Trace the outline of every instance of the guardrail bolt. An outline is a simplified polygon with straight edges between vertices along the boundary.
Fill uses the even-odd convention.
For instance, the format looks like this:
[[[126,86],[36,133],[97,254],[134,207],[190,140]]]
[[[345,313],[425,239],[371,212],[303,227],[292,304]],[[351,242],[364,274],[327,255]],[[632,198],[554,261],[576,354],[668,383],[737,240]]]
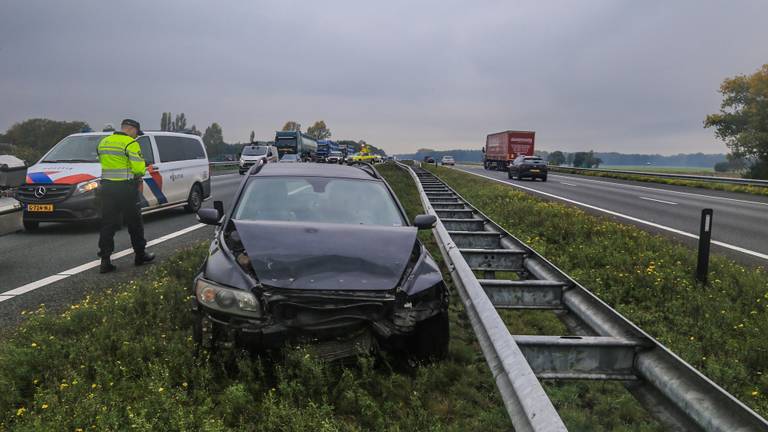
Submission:
[[[704,284],[707,284],[709,260],[711,237],[713,214],[713,209],[703,209],[701,213],[700,233],[699,237],[698,252],[696,275],[696,279]]]

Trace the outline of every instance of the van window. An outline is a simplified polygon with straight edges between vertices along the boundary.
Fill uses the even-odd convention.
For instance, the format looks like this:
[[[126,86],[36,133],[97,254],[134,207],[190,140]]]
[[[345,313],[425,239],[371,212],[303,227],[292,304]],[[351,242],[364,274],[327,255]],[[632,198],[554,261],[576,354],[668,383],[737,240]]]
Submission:
[[[157,144],[160,160],[163,162],[169,162],[194,159],[205,159],[205,155],[199,141],[195,139],[191,138],[172,136],[161,136],[159,135],[154,137]]]
[[[154,155],[152,149],[151,142],[148,136],[142,136],[137,139],[140,146],[141,153],[146,165],[154,164]]]

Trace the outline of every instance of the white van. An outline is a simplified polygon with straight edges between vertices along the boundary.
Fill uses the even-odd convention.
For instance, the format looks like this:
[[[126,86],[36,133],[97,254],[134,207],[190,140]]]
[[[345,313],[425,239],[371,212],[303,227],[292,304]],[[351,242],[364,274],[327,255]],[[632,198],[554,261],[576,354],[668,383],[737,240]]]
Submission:
[[[278,162],[278,152],[276,146],[254,144],[250,144],[243,147],[239,157],[239,172],[241,175],[248,171],[250,167],[262,160],[266,163],[273,162]]]
[[[34,165],[28,168],[26,183],[18,188],[17,199],[24,204],[23,223],[27,230],[37,229],[40,222],[62,222],[96,220],[100,218],[100,202],[99,197],[101,169],[97,153],[97,145],[109,132],[71,134],[60,141]],[[145,214],[171,208],[183,207],[189,212],[196,212],[211,194],[209,163],[204,144],[199,136],[185,133],[157,131],[149,131],[137,138],[148,169],[140,186],[141,192],[140,204]]]

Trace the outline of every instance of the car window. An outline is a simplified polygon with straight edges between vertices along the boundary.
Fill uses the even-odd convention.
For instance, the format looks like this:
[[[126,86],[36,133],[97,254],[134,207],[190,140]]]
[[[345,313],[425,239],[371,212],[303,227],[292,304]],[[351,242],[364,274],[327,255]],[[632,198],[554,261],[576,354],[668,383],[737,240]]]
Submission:
[[[260,220],[314,222],[359,225],[404,226],[404,221],[398,208],[384,184],[380,182],[318,177],[301,178],[297,177],[255,177],[250,180],[234,212],[234,219],[239,220]]]
[[[202,145],[200,140],[192,138],[181,138],[186,141],[185,154],[187,155],[187,159],[206,159],[205,153]]]
[[[195,139],[183,137],[157,135],[155,139],[159,153],[159,157],[162,162],[169,162],[194,159],[205,159],[205,155],[199,141]]]
[[[147,136],[142,136],[137,139],[140,146],[140,150],[143,158],[146,164],[149,165],[154,163],[154,155],[152,149],[150,138]]]

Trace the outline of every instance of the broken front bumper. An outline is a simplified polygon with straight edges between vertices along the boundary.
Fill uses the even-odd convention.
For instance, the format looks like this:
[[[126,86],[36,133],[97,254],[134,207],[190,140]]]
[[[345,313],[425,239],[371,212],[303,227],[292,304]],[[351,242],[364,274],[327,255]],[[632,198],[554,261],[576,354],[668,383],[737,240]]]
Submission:
[[[436,315],[446,308],[441,296],[424,293],[415,298],[408,298],[404,294],[295,291],[282,290],[267,292],[262,295],[265,312],[262,318],[251,318],[232,315],[208,308],[193,299],[193,309],[199,321],[197,339],[206,347],[238,347],[260,350],[280,347],[288,343],[312,344],[338,354],[324,356],[337,358],[342,353],[353,354],[366,346],[371,349],[376,345],[397,346],[399,336],[407,336],[415,330],[417,323]]]

